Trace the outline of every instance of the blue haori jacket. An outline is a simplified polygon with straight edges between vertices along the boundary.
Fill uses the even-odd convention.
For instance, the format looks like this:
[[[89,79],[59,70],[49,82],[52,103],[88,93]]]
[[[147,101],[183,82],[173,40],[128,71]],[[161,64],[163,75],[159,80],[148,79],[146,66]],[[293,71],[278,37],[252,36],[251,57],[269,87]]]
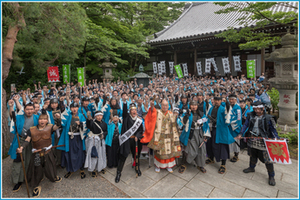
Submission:
[[[217,116],[216,131],[216,139],[215,143],[230,144],[234,142],[235,142],[235,140],[233,136],[231,134],[229,130],[230,119],[230,115],[227,113],[226,108],[226,104],[223,102],[222,102],[218,110]],[[215,107],[213,106],[209,109],[208,115],[211,115],[212,109]],[[209,122],[211,121],[209,120],[208,120]]]
[[[229,111],[230,119],[230,124],[229,129],[232,136],[235,137],[238,135],[242,127],[242,111],[239,105],[237,104],[235,104],[232,108],[231,106]]]
[[[50,120],[51,121],[47,123],[51,124],[55,124],[53,116],[52,111],[48,111],[47,109],[47,114]],[[51,135],[52,140],[52,144],[54,147],[55,143],[55,133],[54,131]]]
[[[184,128],[180,136],[180,140],[186,147],[187,145],[190,133],[192,123],[193,119],[193,114],[191,113],[187,122],[184,126]],[[206,115],[202,115],[204,116],[200,119],[204,119],[207,120],[206,122],[204,122],[202,127],[201,127],[204,134],[203,135],[207,137],[211,137],[208,123],[208,118],[207,119]],[[184,113],[183,116],[185,115]]]
[[[112,141],[115,128],[115,125],[112,121],[108,126],[108,133],[105,139],[105,144],[109,146],[113,145],[112,144]],[[119,134],[121,134],[121,131],[122,125],[119,121],[118,124]]]
[[[107,124],[109,124],[110,114],[111,114],[110,112],[111,108],[109,104],[107,102],[103,107],[101,111],[102,111],[104,115],[103,116],[103,121]],[[122,115],[123,111],[120,109],[118,109],[118,112],[117,110],[119,118],[123,116]]]
[[[62,150],[66,152],[69,152],[69,131],[71,123],[72,117],[72,112],[70,111],[65,110],[61,115],[61,121],[63,130],[59,140],[58,145],[64,145],[66,146],[58,147],[57,148],[58,150]],[[84,134],[85,136],[88,132],[88,130],[86,127],[86,120],[81,113],[78,112],[77,114],[79,117],[79,119],[80,123],[83,128],[80,127],[80,132]],[[83,145],[83,150],[85,150],[85,137],[82,141]]]
[[[12,159],[16,159],[17,158],[17,154],[16,150],[18,147],[18,141],[16,135],[16,129],[19,135],[21,135],[23,127],[25,122],[25,118],[24,113],[16,116],[17,126],[16,128],[15,123],[13,120],[11,123],[10,132],[14,134],[14,138],[9,150],[8,155],[10,155]],[[33,116],[34,124],[33,126],[37,126],[38,124],[38,120],[39,116],[34,114]]]

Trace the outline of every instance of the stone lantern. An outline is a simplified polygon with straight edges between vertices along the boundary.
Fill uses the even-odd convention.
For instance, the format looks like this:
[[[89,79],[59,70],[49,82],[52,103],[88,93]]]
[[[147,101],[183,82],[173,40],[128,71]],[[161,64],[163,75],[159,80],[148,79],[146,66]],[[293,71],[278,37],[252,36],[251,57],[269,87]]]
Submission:
[[[103,79],[107,79],[105,80],[112,81],[114,78],[114,76],[112,76],[112,69],[116,67],[113,63],[111,63],[109,58],[106,58],[104,62],[101,64],[103,65],[99,64],[100,69],[101,68],[103,68],[103,76],[100,77]]]
[[[139,73],[138,73],[131,77],[131,78],[135,78],[137,79],[137,83],[138,85],[143,84],[144,87],[147,87],[149,84],[149,79],[151,78],[148,74],[141,72]]]
[[[298,49],[294,46],[296,43],[295,36],[289,33],[283,36],[281,42],[282,48],[276,50],[270,54],[265,54],[265,60],[269,62],[274,62],[275,76],[274,78],[269,79],[269,81],[279,92],[280,99],[278,105],[279,110],[279,114],[278,125],[284,127],[284,131],[288,131],[286,129],[287,125],[289,129],[295,128],[296,129],[298,128],[297,123],[295,120],[295,112],[297,108],[295,103],[296,97],[296,93],[298,90]]]

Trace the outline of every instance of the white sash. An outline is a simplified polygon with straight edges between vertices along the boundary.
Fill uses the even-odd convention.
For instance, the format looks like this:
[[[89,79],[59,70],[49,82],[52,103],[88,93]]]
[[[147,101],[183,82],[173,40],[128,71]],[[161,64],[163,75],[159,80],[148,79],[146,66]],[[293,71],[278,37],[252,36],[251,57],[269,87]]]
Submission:
[[[132,127],[128,130],[122,135],[119,138],[119,140],[120,146],[132,136],[142,123],[142,120],[138,118],[137,118],[135,122]]]

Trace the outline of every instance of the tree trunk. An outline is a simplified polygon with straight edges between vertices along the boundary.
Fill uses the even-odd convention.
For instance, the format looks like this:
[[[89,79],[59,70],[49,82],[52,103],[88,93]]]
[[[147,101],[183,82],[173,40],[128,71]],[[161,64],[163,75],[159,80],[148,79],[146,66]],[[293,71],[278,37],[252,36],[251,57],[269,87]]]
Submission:
[[[14,46],[17,41],[17,35],[19,30],[26,26],[25,20],[19,4],[17,3],[10,3],[13,9],[14,9],[14,13],[17,18],[15,22],[15,24],[10,25],[3,45],[2,54],[2,84],[3,86],[4,82],[8,76],[13,58],[13,52]],[[10,134],[8,126],[8,119],[6,101],[7,101],[6,92],[6,91],[3,87],[2,94],[2,139],[3,143],[2,149],[3,155],[7,155],[6,154],[10,146]]]

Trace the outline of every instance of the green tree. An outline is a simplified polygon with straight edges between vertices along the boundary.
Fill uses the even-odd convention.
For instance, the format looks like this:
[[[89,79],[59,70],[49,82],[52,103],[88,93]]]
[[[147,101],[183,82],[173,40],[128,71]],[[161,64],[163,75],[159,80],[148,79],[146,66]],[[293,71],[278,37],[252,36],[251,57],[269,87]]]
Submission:
[[[46,71],[48,66],[60,63],[72,63],[78,57],[78,53],[84,45],[86,24],[84,23],[87,18],[84,10],[80,7],[78,3],[24,3],[8,2],[2,4],[3,17],[2,26],[2,35],[4,39],[3,43],[2,58],[2,83],[4,87],[2,91],[2,125],[3,153],[9,146],[9,136],[7,124],[7,113],[6,104],[7,98],[6,91],[11,83],[16,83],[18,80],[18,90],[29,85],[33,86],[32,81],[40,78],[46,81]],[[25,75],[22,75],[22,81],[14,72],[24,67]]]
[[[298,11],[298,5],[294,6],[289,2],[219,2],[215,4],[225,7],[224,8],[214,13],[219,14],[225,14],[233,12],[239,12],[244,14],[243,17],[238,18],[237,21],[239,21],[240,25],[245,26],[241,30],[237,30],[232,27],[228,27],[228,30],[216,35],[216,36],[220,38],[224,38],[224,41],[230,42],[239,43],[239,49],[245,49],[254,48],[258,50],[264,48],[274,45],[278,45],[281,40],[280,36],[268,32],[260,31],[256,31],[262,29],[266,26],[271,24],[275,25],[288,26],[294,28],[298,28],[298,12],[292,11],[287,12],[281,11],[277,12],[273,12],[269,10],[275,6],[280,6],[288,8],[292,8]],[[250,21],[257,21],[255,27],[249,27],[248,25]]]

